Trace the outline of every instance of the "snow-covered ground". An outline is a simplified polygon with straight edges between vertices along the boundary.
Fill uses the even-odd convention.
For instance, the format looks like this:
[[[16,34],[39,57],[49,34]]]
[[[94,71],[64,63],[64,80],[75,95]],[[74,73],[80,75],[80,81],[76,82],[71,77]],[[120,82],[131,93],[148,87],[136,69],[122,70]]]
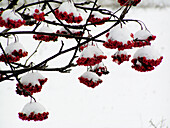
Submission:
[[[153,44],[161,52],[164,57],[163,61],[154,71],[143,73],[138,72],[131,68],[132,63],[126,62],[119,66],[111,61],[110,57],[113,53],[111,50],[103,49],[108,58],[105,62],[111,74],[102,77],[103,83],[94,89],[89,88],[84,85],[79,83],[78,77],[82,75],[86,71],[86,67],[77,67],[69,74],[61,74],[57,72],[49,73],[42,72],[42,74],[48,78],[47,82],[44,86],[41,92],[34,95],[39,103],[40,102],[49,112],[49,118],[46,120],[41,122],[27,121],[23,121],[18,118],[18,112],[22,111],[23,106],[30,101],[30,98],[26,98],[15,93],[16,83],[7,81],[0,84],[0,97],[1,101],[0,110],[1,115],[0,118],[0,128],[67,128],[125,128],[123,127],[132,128],[151,128],[149,121],[151,120],[157,124],[163,119],[165,119],[165,125],[170,126],[170,92],[169,94],[170,86],[170,55],[169,46],[170,48],[169,39],[169,30],[170,26],[169,21],[170,8],[158,9],[142,9],[132,8],[127,17],[142,20],[147,26],[150,31],[157,37]],[[45,58],[38,59],[38,55],[45,56],[49,56],[55,53],[46,53],[45,49],[49,49],[53,50],[57,48],[60,43],[55,44],[53,43],[45,43],[37,54],[34,59],[39,61]],[[20,40],[29,51],[31,51],[35,41],[31,39],[31,36],[26,35],[26,36],[20,38]],[[134,23],[129,23],[128,27],[135,33],[139,28],[138,24]],[[94,33],[99,33],[95,29]],[[102,27],[97,28],[102,30]]]

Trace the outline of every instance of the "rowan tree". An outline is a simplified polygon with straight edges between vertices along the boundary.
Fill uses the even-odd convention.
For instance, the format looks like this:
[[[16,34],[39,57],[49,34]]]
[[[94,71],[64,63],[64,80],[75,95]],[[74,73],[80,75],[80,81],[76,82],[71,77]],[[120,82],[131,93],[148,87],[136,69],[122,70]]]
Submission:
[[[17,80],[16,89],[16,93],[22,96],[31,97],[32,101],[25,105],[21,113],[19,111],[19,118],[23,120],[28,120],[41,121],[48,118],[48,113],[42,105],[38,103],[33,95],[35,93],[39,93],[47,81],[48,83],[48,78],[40,74],[40,71],[47,71],[51,72],[54,71],[62,73],[69,73],[72,68],[76,68],[78,66],[83,66],[88,70],[78,78],[80,82],[90,88],[94,88],[103,82],[102,81],[101,76],[109,73],[106,66],[102,60],[109,57],[113,58],[113,61],[119,65],[125,61],[129,61],[131,59],[133,69],[140,72],[146,72],[154,70],[161,62],[163,58],[150,44],[157,38],[147,28],[145,24],[141,21],[133,18],[127,20],[126,16],[132,7],[136,7],[142,0],[119,0],[116,2],[120,3],[120,8],[114,11],[104,8],[97,4],[98,0],[75,3],[74,1],[70,0],[63,2],[56,0],[40,0],[30,3],[26,3],[22,5],[18,6],[18,0],[13,1],[9,1],[9,5],[5,8],[1,7],[0,14],[0,26],[4,30],[0,32],[0,38],[6,38],[7,42],[0,42],[1,53],[0,56],[0,62],[5,63],[9,70],[0,69],[0,82],[9,80],[12,81]],[[34,56],[44,42],[55,43],[61,43],[59,51],[50,51],[54,54],[40,62],[36,63],[31,59]],[[29,43],[27,42],[20,43],[18,36],[23,36],[26,34],[31,36],[29,37],[35,39],[38,43],[37,47],[33,48],[34,53],[28,53],[26,48],[24,48],[24,43]],[[69,63],[62,63],[62,67],[51,67],[49,63],[62,55],[71,52],[69,51],[74,51],[74,55],[70,54],[70,58]],[[130,22],[139,24],[141,29],[134,33],[130,32],[126,25]],[[107,56],[99,47],[98,43],[102,43],[104,48],[109,49],[118,49],[112,56]],[[65,49],[63,48],[68,42],[61,40],[59,41],[60,38],[70,39],[76,41],[76,45]],[[105,24],[109,24],[94,36],[91,29],[95,29]],[[128,49],[132,50],[136,48],[138,49],[132,58],[130,54],[125,50]],[[99,39],[102,35],[106,36],[106,39]],[[22,58],[27,58],[25,62],[21,62]],[[21,31],[21,26],[27,26]],[[55,28],[55,31],[51,28]],[[40,56],[38,57],[42,58],[44,57]],[[9,41],[9,39],[14,41]]]

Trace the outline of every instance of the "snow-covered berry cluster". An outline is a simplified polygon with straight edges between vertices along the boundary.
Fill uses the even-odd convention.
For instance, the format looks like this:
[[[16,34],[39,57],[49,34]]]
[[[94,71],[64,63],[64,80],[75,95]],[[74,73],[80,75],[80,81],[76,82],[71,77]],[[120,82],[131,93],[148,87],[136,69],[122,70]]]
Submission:
[[[102,84],[102,81],[97,74],[93,72],[88,71],[86,72],[78,78],[80,82],[81,83],[82,83],[89,87],[94,88],[100,84],[101,82]]]
[[[134,39],[134,46],[132,47],[142,47],[147,45],[151,45],[150,41],[155,40],[156,36],[152,35],[148,30],[140,30],[136,32],[133,37]]]
[[[129,61],[129,59],[131,56],[132,55],[128,55],[126,51],[117,51],[114,55],[110,56],[113,58],[113,62],[115,62],[119,65],[123,63],[125,61]]]
[[[110,19],[109,17],[105,17],[101,14],[96,12],[93,12],[88,21],[89,22],[90,22],[97,25],[102,25],[103,24]]]
[[[79,24],[83,19],[79,12],[77,10],[72,2],[63,2],[58,9],[55,10],[55,15],[58,19],[63,20],[64,20],[68,23],[77,23]]]
[[[131,5],[135,6],[141,2],[141,0],[118,0],[118,4],[119,2],[121,6],[131,6]]]
[[[146,48],[146,46],[136,51],[136,53],[135,53],[133,58],[131,62],[133,63],[132,68],[133,68],[138,71],[143,72],[150,71],[154,70],[156,66],[157,66],[162,62],[163,56],[162,56],[152,47],[147,46]]]
[[[13,28],[17,28],[23,25],[24,23],[25,25],[25,20],[23,20],[21,16],[16,12],[15,12],[12,10],[6,10],[4,11],[3,11],[0,17],[0,27]]]
[[[37,35],[33,35],[33,37],[35,40],[39,40],[47,42],[52,41],[57,41],[58,40],[58,36],[49,35],[41,34],[35,34]],[[38,32],[52,33],[54,33],[53,30],[46,26],[44,26],[40,28]]]
[[[40,73],[36,72],[31,72],[33,73],[27,73],[26,75],[22,76],[20,81],[21,83],[21,85],[18,83],[17,82],[16,93],[20,95],[28,96],[28,93],[25,91],[28,91],[32,96],[34,92],[35,93],[36,93],[41,91],[42,87],[47,80],[47,78],[43,77]]]
[[[83,36],[83,32],[80,30],[74,29],[70,29],[70,30],[74,36],[81,36],[79,37]],[[65,28],[61,28],[59,31],[58,29],[56,33],[58,34],[62,34],[71,35]]]
[[[12,62],[16,62],[20,60],[20,58],[24,57],[28,55],[28,53],[24,48],[21,43],[17,42],[14,43],[10,43],[5,49],[6,56],[3,52],[0,56],[0,62],[7,62],[11,63]]]
[[[35,9],[34,11],[33,18],[38,21],[44,21],[45,20],[44,13],[45,12],[40,12],[40,10],[39,9]]]
[[[103,43],[103,46],[107,48],[114,49],[118,48],[118,50],[131,49],[133,47],[133,43],[132,39],[131,34],[126,27],[123,27],[117,26],[113,28],[106,34],[107,40],[107,42]]]
[[[20,119],[29,121],[33,120],[36,121],[40,121],[44,120],[48,118],[49,112],[48,113],[45,109],[40,103],[36,102],[30,102],[32,103],[27,103],[24,107],[21,113],[20,111],[18,114]]]
[[[93,66],[100,63],[101,61],[102,63],[102,59],[106,59],[108,57],[106,56],[105,56],[101,50],[96,46],[89,46],[83,50],[80,56],[77,61],[78,66],[79,65],[88,66]]]

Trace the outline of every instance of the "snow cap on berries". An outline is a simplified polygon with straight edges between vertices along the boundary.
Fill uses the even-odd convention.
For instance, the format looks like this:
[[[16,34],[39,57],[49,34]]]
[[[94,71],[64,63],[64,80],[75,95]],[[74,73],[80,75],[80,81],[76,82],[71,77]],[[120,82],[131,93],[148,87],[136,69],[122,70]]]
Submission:
[[[79,14],[77,10],[72,2],[63,2],[58,9],[59,11],[63,13],[65,12],[69,13],[67,14],[73,13],[75,17],[79,16]]]
[[[90,17],[88,22],[95,23],[97,25],[105,24],[103,23],[108,20],[109,20],[109,17],[103,17],[105,16],[100,13],[95,11],[93,11]],[[98,22],[100,23],[97,23]]]
[[[151,45],[150,41],[155,40],[156,36],[152,35],[148,30],[141,30],[137,31],[134,35],[134,46],[132,47],[142,47],[147,45]]]
[[[132,40],[131,35],[130,37],[131,34],[128,29],[124,26],[122,28],[118,25],[116,26],[110,30],[109,34],[108,39],[115,40],[116,40],[123,43],[123,44],[127,44],[127,41]]]
[[[21,85],[20,86],[18,82],[17,87],[16,93],[20,95],[23,95],[27,97],[28,95],[27,91],[26,93],[25,90],[28,91],[32,96],[34,92],[35,93],[36,93],[41,91],[42,87],[47,80],[47,78],[46,78],[39,73],[37,72],[33,72],[29,73],[25,74],[27,75],[22,76],[20,81],[22,85],[22,88],[20,87]]]
[[[89,46],[85,48],[82,52],[78,60],[77,59],[77,64],[79,65],[90,66],[94,66],[94,65],[99,63],[103,60],[101,59],[105,59],[108,57],[106,56],[105,56],[103,52],[96,46]]]
[[[22,111],[18,113],[19,115],[19,117],[20,119],[29,121],[32,120],[36,121],[40,121],[44,120],[48,118],[49,112],[46,111],[44,107],[44,105],[43,107],[40,103],[36,102],[30,102],[32,103],[27,103],[24,107]]]
[[[122,27],[118,25],[116,26],[109,31],[109,34],[108,32],[106,36],[107,38],[107,42],[103,43],[103,45],[107,48],[116,49],[117,47],[119,51],[120,50],[128,49],[132,48],[133,44],[131,34],[128,29],[124,26],[122,26]]]
[[[157,66],[162,62],[163,56],[161,56],[159,52],[153,47],[146,46],[136,51],[136,53],[135,53],[133,58],[132,61],[133,64],[132,67],[133,68],[138,71],[143,72],[154,70],[156,66]]]
[[[63,20],[64,20],[68,23],[80,23],[83,19],[81,15],[76,8],[73,3],[74,2],[63,2],[58,9],[55,10],[55,14],[58,19]]]
[[[23,20],[21,16],[17,13],[12,10],[13,9],[9,9],[4,11],[3,12],[1,16],[5,21],[6,22],[8,21],[8,17],[10,20],[18,21],[19,20]]]
[[[5,62],[7,62],[7,57],[8,59],[8,61],[11,62],[16,62],[20,60],[20,58],[24,57],[28,55],[28,53],[24,48],[22,44],[18,42],[14,42],[16,43],[11,43],[5,48],[5,52],[7,56],[6,56],[3,54],[1,54],[0,59],[0,61]]]
[[[38,72],[30,72],[32,73],[28,73],[23,76],[20,81],[22,84],[27,85],[30,83],[33,85],[41,85],[40,80],[44,80],[47,79]]]
[[[95,73],[93,72],[88,71],[86,72],[78,78],[80,81],[80,83],[82,83],[89,87],[94,88],[100,84],[101,82],[102,84],[102,81],[99,76]]]
[[[0,27],[6,26],[4,27],[8,28],[17,28],[24,24],[25,22],[22,18],[18,13],[13,11],[14,10],[9,9],[4,11],[3,11],[2,15],[0,17]]]
[[[5,49],[6,54],[12,54],[12,53],[15,49],[18,53],[21,48],[22,52],[27,52],[23,46],[20,42],[16,42],[14,43],[10,43]]]
[[[78,29],[69,29],[73,35],[79,36],[83,36],[83,34],[82,30]],[[58,29],[56,33],[59,34],[64,34],[71,35],[63,26],[59,31]]]
[[[35,35],[33,35],[33,37],[35,40],[39,40],[47,42],[52,41],[57,41],[58,37],[58,36],[49,35],[37,34]],[[38,32],[50,33],[54,33],[54,32],[51,28],[44,25],[44,26],[39,29]]]

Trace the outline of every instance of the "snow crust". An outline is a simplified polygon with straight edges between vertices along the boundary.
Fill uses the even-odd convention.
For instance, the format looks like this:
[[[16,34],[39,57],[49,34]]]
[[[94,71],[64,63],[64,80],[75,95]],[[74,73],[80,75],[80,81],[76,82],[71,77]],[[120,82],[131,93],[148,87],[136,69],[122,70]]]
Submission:
[[[74,16],[77,17],[80,15],[72,2],[63,2],[58,9],[59,9],[60,12],[65,12],[65,10],[68,14],[73,13]]]
[[[44,109],[44,105],[43,107],[40,103],[36,102],[30,102],[32,103],[27,103],[24,107],[22,111],[22,113],[27,114],[25,115],[29,116],[31,112],[35,112],[33,113],[36,114],[46,112],[45,107]]]
[[[113,40],[112,41],[116,40],[123,43],[123,44],[127,44],[127,41],[131,41],[132,39],[130,35],[131,34],[129,30],[124,26],[123,25],[121,29],[120,25],[118,25],[116,26],[110,30],[108,38],[109,39]]]
[[[43,77],[40,73],[36,72],[31,73],[33,72],[29,73],[28,73],[21,78],[21,83],[24,85],[28,85],[30,83],[33,85],[37,85],[35,84],[39,85],[39,83],[38,79],[45,79],[45,77]]]
[[[100,50],[97,46],[89,46],[83,50],[80,56],[81,57],[88,57],[90,58],[94,57],[94,53],[96,56],[104,55],[102,51],[101,52],[101,48]]]
[[[78,29],[68,29],[73,33],[80,32],[82,30]],[[68,33],[69,35],[70,33],[63,27],[59,30],[60,32],[64,31]]]
[[[41,32],[52,33],[53,31],[51,28],[44,25],[44,26],[39,29],[38,32]]]
[[[134,39],[143,40],[145,40],[149,37],[153,35],[149,32],[150,31],[145,30],[141,30],[137,31],[134,35]]]
[[[21,16],[17,13],[10,9],[5,11],[4,11],[1,16],[5,21],[6,23],[7,21],[8,18],[15,21],[22,20],[23,20]]]
[[[137,50],[135,54],[134,53],[134,58],[142,57],[146,57],[148,59],[155,59],[155,60],[160,58],[161,56],[159,52],[153,47],[149,46],[146,46],[142,48]]]
[[[92,80],[94,82],[98,82],[96,81],[100,80],[100,78],[97,74],[93,72],[88,71],[84,73],[81,77],[87,78],[88,80]]]
[[[98,18],[103,19],[104,15],[101,14],[101,13],[94,11],[93,10],[92,15],[94,15],[94,18]]]
[[[25,51],[26,51],[21,43],[17,42],[13,43],[10,43],[5,49],[6,54],[11,54],[14,50],[19,51],[21,48],[23,53]]]

